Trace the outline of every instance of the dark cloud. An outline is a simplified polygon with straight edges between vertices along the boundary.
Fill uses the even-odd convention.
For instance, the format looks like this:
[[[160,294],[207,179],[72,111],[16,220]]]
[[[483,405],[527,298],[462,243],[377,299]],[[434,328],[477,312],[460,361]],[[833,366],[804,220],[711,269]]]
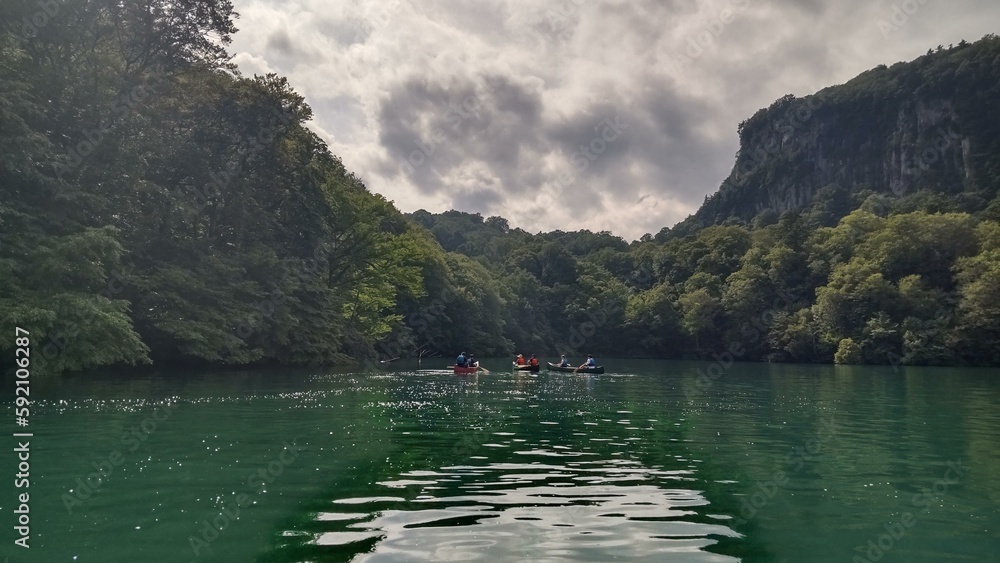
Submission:
[[[410,78],[391,91],[381,105],[379,116],[381,144],[390,156],[382,169],[389,170],[395,165],[398,173],[412,178],[422,193],[429,194],[449,189],[452,175],[474,165],[489,172],[484,177],[494,178],[506,193],[518,193],[530,188],[524,181],[538,174],[535,160],[541,148],[539,134],[541,103],[538,93],[508,77],[486,76],[453,80],[446,84],[432,84],[422,77]]]
[[[506,199],[504,195],[497,191],[488,189],[479,189],[466,193],[461,193],[454,196],[453,201],[453,208],[457,210],[469,212],[481,212],[485,209],[499,208]]]
[[[288,72],[300,65],[304,65],[318,56],[316,46],[302,42],[297,38],[293,36],[293,32],[286,28],[281,27],[267,34],[265,46],[268,61],[284,71]]]
[[[338,48],[347,48],[355,44],[363,44],[371,35],[375,31],[378,21],[369,18],[352,16],[336,19],[324,16],[317,19],[316,28],[321,35],[330,39]]]
[[[280,30],[271,34],[268,39],[266,46],[268,49],[278,54],[286,56],[294,54],[295,50],[286,30]]]
[[[888,33],[883,24],[900,0],[826,2],[821,0],[560,0],[544,3],[498,0],[478,2],[367,0],[331,5],[322,1],[236,0],[242,26],[233,46],[241,65],[285,73],[313,106],[317,130],[370,187],[409,211],[423,207],[436,212],[450,208],[506,215],[514,226],[544,224],[545,228],[611,230],[630,239],[675,223],[693,211],[729,175],[738,146],[737,124],[784,94],[807,95],[829,85],[841,83],[878,64],[913,59],[935,45],[975,39],[995,30],[1000,4],[990,0],[926,2]],[[608,121],[628,125],[612,136],[605,131]]]

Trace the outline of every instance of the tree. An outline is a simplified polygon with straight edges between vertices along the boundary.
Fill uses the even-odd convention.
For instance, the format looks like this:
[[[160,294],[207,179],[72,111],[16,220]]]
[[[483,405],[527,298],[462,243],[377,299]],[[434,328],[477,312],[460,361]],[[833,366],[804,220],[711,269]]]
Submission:
[[[884,278],[875,265],[857,258],[848,263],[838,266],[833,273],[828,284],[816,290],[817,298],[813,312],[827,342],[838,342],[844,338],[850,337],[857,338],[861,337],[865,321],[877,313],[887,309],[894,312],[898,309],[896,288]]]
[[[863,363],[863,356],[861,347],[850,338],[845,338],[840,341],[834,359],[835,363],[839,364],[852,365]]]
[[[700,288],[684,294],[679,298],[679,304],[682,315],[681,326],[687,334],[694,338],[696,350],[700,351],[705,340],[715,340],[719,329],[718,323],[722,315],[723,309],[719,299],[712,296],[707,288]]]
[[[810,308],[803,308],[793,313],[783,312],[777,314],[768,337],[770,345],[777,351],[778,358],[798,362],[830,362],[833,358],[833,347],[821,338],[820,329]]]
[[[980,252],[974,256],[959,259],[956,268],[959,301],[957,307],[956,343],[962,356],[972,363],[988,365],[995,365],[1000,359],[1000,288],[1000,225],[993,222],[983,222],[976,231],[980,243]]]
[[[900,357],[900,352],[902,345],[902,335],[897,324],[884,312],[880,311],[866,322],[862,334],[862,340],[860,346],[865,363],[874,364],[895,364]]]
[[[677,305],[677,295],[675,290],[666,284],[659,284],[648,290],[637,293],[630,297],[626,306],[624,327],[629,336],[627,340],[638,344],[632,353],[659,355],[676,355],[683,347],[681,320]]]

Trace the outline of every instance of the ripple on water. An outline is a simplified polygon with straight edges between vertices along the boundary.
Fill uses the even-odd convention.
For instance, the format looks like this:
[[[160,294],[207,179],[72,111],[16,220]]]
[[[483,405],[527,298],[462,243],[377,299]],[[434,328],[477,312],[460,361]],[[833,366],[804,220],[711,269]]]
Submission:
[[[398,560],[488,560],[531,559],[595,560],[655,558],[684,554],[685,561],[738,561],[732,558],[704,551],[721,537],[740,536],[707,511],[708,502],[700,491],[678,487],[683,481],[693,481],[693,469],[668,470],[646,467],[634,459],[574,460],[562,463],[499,463],[447,466],[435,471],[411,471],[400,475],[400,479],[378,483],[388,488],[420,487],[408,498],[385,496],[336,499],[333,504],[352,506],[353,513],[320,512],[313,523],[321,529],[311,533],[306,541],[315,546],[359,546],[354,561]],[[526,450],[525,455],[537,455],[543,451],[555,457],[566,454],[545,450]]]

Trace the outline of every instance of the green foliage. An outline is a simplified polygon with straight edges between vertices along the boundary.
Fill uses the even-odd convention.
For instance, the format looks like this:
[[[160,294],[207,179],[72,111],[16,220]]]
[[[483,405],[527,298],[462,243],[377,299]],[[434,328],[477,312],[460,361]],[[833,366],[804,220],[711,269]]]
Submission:
[[[683,339],[680,312],[677,305],[677,292],[667,284],[659,284],[648,290],[637,292],[630,296],[626,305],[624,329],[630,340],[636,342],[642,352],[655,355],[669,355]]]
[[[992,222],[983,222],[976,231],[981,246],[977,255],[960,259],[956,267],[956,277],[958,284],[957,329],[957,344],[963,356],[969,358],[970,363],[996,365],[1000,360],[1000,325],[1000,226]]]
[[[860,344],[865,363],[872,364],[891,364],[896,360],[902,343],[899,328],[884,311],[880,311],[865,323]]]
[[[839,342],[837,350],[834,357],[834,362],[838,364],[850,365],[863,364],[863,356],[861,347],[850,338],[844,338]]]
[[[794,313],[782,312],[777,315],[769,335],[769,342],[774,351],[768,356],[780,360],[785,360],[797,362],[830,362],[833,358],[833,346],[820,338],[820,329],[810,308],[802,308]]]
[[[890,216],[883,229],[875,232],[857,247],[856,255],[878,265],[888,280],[897,281],[908,275],[918,274],[932,286],[948,290],[953,286],[951,271],[952,266],[958,258],[973,254],[976,248],[975,231],[976,221],[966,214],[949,213],[932,215],[922,212]]]
[[[234,72],[224,47],[235,30],[232,4],[224,0],[190,0],[169,4],[156,0],[141,5],[89,2],[59,4],[60,15],[30,38],[19,38],[16,23],[38,10],[34,4],[13,1],[0,7],[0,175],[0,309],[6,324],[27,328],[42,356],[34,367],[47,373],[152,361],[240,364],[263,362],[326,363],[374,357],[380,344],[417,332],[404,318],[446,288],[467,298],[453,306],[475,311],[470,331],[501,349],[504,317],[498,291],[478,264],[450,267],[443,248],[422,228],[409,223],[384,197],[372,195],[305,125],[312,111],[284,78],[273,75],[245,78]],[[407,353],[430,341],[447,350],[467,334],[439,320],[421,342],[409,341],[399,351]],[[552,273],[553,283],[572,277],[572,264]],[[496,217],[486,227],[503,234],[507,225]]]
[[[506,355],[514,344],[504,337],[504,329],[509,317],[506,311],[506,302],[501,296],[487,269],[478,263],[462,255],[448,253],[447,262],[456,285],[455,296],[448,309],[451,322],[445,329],[444,345],[454,345],[480,356],[499,355]]]
[[[266,362],[318,364],[419,354],[450,356],[461,349],[483,356],[515,351],[708,358],[738,342],[742,359],[923,364],[1000,364],[1000,227],[998,223],[1000,131],[995,112],[982,112],[1000,96],[996,78],[1000,41],[995,38],[868,74],[807,99],[786,96],[740,125],[742,148],[733,174],[694,217],[630,244],[606,231],[528,233],[499,218],[459,212],[401,214],[387,199],[371,193],[307,126],[313,112],[285,79],[275,75],[244,77],[235,72],[224,48],[234,30],[232,4],[224,0],[141,3],[75,2],[59,4],[68,17],[55,19],[34,38],[19,38],[15,24],[38,8],[23,0],[0,5],[0,315],[9,334],[14,325],[31,330],[40,374],[153,361],[239,365]],[[953,124],[973,146],[965,176],[957,173],[952,147],[899,195],[888,188],[877,154],[901,143],[894,128],[913,103],[940,109],[944,99],[954,106]],[[921,133],[907,150],[921,150],[936,141]]]
[[[715,343],[719,322],[723,314],[723,308],[719,299],[713,296],[707,288],[702,287],[680,296],[679,304],[682,315],[681,320],[681,326],[686,333],[694,338],[696,349],[701,349],[703,341],[706,344]]]
[[[831,276],[828,284],[815,290],[817,295],[814,313],[826,340],[833,342],[845,336],[860,337],[869,312],[881,311],[884,306],[896,311],[897,289],[885,278],[875,265],[860,259],[853,259],[851,262],[838,266]]]
[[[485,224],[464,235],[485,240],[476,252],[466,251],[493,273],[493,283],[505,301],[503,336],[508,341],[533,350],[567,351],[573,339],[589,349],[621,355],[707,358],[735,342],[743,349],[742,359],[811,362],[832,362],[843,341],[850,340],[841,356],[860,363],[938,365],[961,363],[993,363],[999,325],[993,324],[991,252],[1000,246],[996,224],[965,213],[891,213],[873,193],[854,200],[844,199],[840,189],[830,187],[826,201],[860,206],[829,227],[809,214],[788,213],[751,229],[740,225],[717,225],[660,241],[650,237],[623,250],[612,244],[593,244],[602,238],[589,232],[530,235],[516,229],[486,231]],[[421,215],[420,222],[434,226],[443,221],[467,221],[464,214]]]

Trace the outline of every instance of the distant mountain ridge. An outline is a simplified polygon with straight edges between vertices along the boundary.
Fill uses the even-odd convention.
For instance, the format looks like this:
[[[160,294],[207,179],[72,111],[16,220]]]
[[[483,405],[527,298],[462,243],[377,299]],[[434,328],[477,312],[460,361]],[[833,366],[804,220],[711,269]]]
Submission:
[[[768,210],[778,213],[808,208],[818,191],[829,186],[854,194],[866,191],[902,197],[923,190],[958,198],[967,212],[980,211],[998,196],[1000,175],[1000,38],[990,34],[979,41],[933,50],[911,62],[876,67],[842,85],[830,87],[802,99],[788,94],[739,125],[740,148],[731,174],[695,214],[671,229],[677,235],[689,234],[702,227],[725,222],[731,218],[748,221]]]

